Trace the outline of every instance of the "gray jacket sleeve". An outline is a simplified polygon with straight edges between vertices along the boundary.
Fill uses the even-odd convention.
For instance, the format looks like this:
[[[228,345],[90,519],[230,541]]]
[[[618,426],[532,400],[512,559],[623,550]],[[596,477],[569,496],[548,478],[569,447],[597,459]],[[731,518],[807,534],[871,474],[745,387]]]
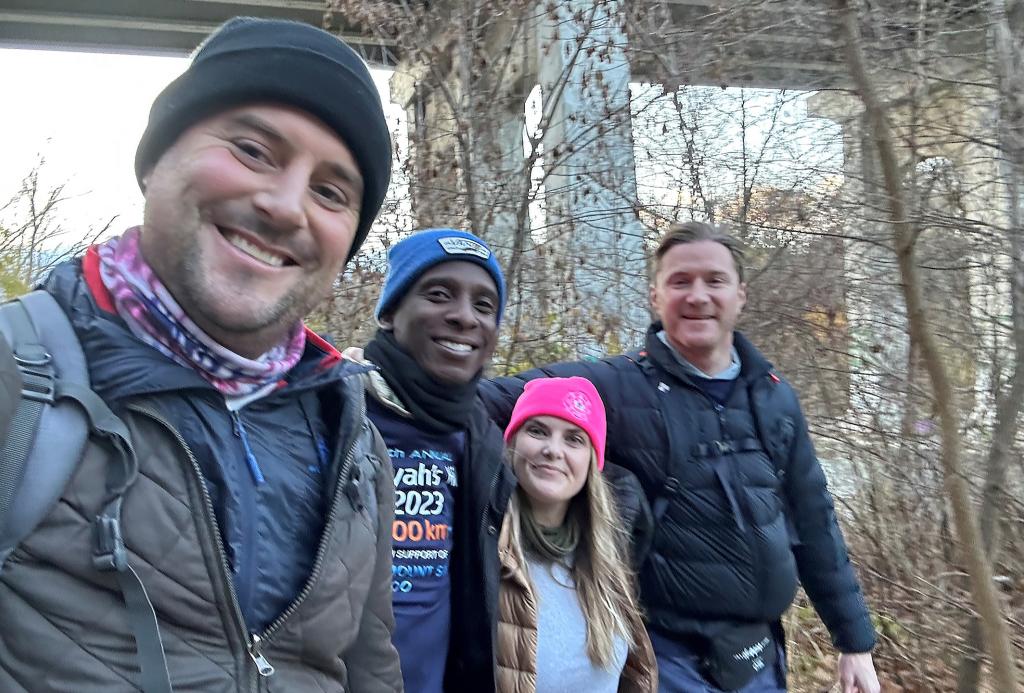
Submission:
[[[20,401],[20,395],[22,384],[20,372],[15,363],[11,350],[5,339],[0,336],[0,443],[6,439],[10,422]]]
[[[395,625],[392,607],[392,546],[391,531],[394,514],[394,486],[387,449],[376,428],[371,425],[374,438],[374,454],[382,466],[376,478],[375,488],[379,515],[379,524],[376,561],[370,591],[365,605],[357,639],[345,656],[348,673],[348,690],[352,693],[402,693],[403,683],[398,654],[392,643],[392,635]]]

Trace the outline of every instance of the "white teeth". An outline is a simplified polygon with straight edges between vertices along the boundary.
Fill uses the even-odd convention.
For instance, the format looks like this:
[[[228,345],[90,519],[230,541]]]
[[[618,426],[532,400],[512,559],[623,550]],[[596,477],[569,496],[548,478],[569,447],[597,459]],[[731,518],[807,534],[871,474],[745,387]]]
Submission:
[[[438,339],[437,343],[451,350],[463,353],[470,353],[473,349],[472,345],[463,344],[447,340],[442,340]]]
[[[227,232],[223,235],[232,245],[251,257],[274,267],[279,267],[283,266],[285,262],[285,258],[267,251],[251,243],[242,237],[233,233]]]

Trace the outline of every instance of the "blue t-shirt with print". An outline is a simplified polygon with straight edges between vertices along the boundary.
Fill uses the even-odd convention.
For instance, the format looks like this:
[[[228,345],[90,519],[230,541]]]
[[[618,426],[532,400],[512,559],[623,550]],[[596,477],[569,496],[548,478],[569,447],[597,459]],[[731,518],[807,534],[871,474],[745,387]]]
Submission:
[[[465,432],[437,433],[420,427],[415,420],[400,416],[368,397],[368,416],[379,430],[388,448],[395,478],[395,517],[392,530],[393,546],[393,606],[396,624],[392,640],[399,654],[406,693],[441,693],[450,633],[450,583],[449,570],[454,514],[454,493],[458,483],[458,471],[465,445]]]

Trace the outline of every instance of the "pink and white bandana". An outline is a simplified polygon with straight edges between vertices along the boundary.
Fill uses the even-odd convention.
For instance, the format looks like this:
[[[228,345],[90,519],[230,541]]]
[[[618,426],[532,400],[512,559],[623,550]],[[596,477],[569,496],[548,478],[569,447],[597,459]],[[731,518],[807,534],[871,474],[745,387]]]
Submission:
[[[301,322],[297,322],[286,341],[255,359],[245,358],[220,345],[198,327],[183,311],[143,258],[139,248],[140,227],[132,227],[119,238],[112,239],[97,247],[102,282],[110,293],[118,313],[136,337],[182,366],[193,368],[219,391],[229,397],[249,394],[281,379],[300,359],[304,349],[306,336]]]

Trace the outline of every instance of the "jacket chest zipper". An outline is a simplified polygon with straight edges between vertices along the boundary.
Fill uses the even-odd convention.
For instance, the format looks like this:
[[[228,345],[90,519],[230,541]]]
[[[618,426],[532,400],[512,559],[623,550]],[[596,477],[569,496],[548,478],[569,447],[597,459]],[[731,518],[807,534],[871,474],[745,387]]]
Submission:
[[[193,478],[200,490],[204,519],[211,530],[221,569],[217,575],[222,589],[227,592],[235,625],[245,644],[247,654],[255,666],[250,679],[249,690],[257,690],[260,679],[273,675],[275,668],[262,653],[262,648],[306,599],[319,578],[324,556],[332,534],[341,496],[338,492],[350,478],[358,431],[351,438],[335,485],[331,507],[311,573],[300,593],[280,616],[261,634],[249,633],[242,614],[212,502],[197,460],[181,434],[164,418],[152,410],[136,405],[130,405],[126,408],[154,421],[166,429],[186,453]],[[365,402],[361,401],[358,421],[365,419]]]
[[[486,503],[480,526],[480,535],[487,533],[493,535],[497,535],[501,528],[493,524],[488,525],[491,506],[491,500],[494,496],[494,492],[501,472],[501,467],[500,465],[495,468],[495,470],[488,485],[488,499]],[[468,452],[469,446],[466,447]]]
[[[210,496],[197,460],[183,437],[165,418],[153,411],[139,406],[129,405],[128,409],[145,416],[161,425],[171,434],[186,453],[193,478],[200,490],[204,519],[212,534],[221,569],[216,575],[222,589],[228,593],[235,626],[245,643],[247,651],[255,663],[256,658],[253,654],[253,642],[246,628],[233,582],[230,576],[231,572]],[[255,689],[258,680],[254,675],[251,679],[251,688]]]
[[[729,440],[730,438],[724,414],[725,410],[725,406],[715,401],[710,401],[717,415],[720,429],[720,436],[722,440]]]
[[[256,666],[258,674],[263,677],[269,677],[274,673],[275,669],[261,652],[262,644],[262,640],[259,635],[252,634],[252,644],[248,648],[248,652]]]
[[[273,621],[262,634],[253,637],[260,643],[268,643],[287,620],[302,604],[312,591],[319,579],[326,550],[331,541],[340,504],[347,494],[341,492],[347,485],[350,479],[355,456],[356,443],[361,433],[358,424],[347,445],[334,489],[327,520],[325,527],[309,577],[299,594],[278,618]],[[358,423],[365,420],[365,398],[359,397]],[[257,655],[266,664],[266,658],[260,655],[258,645],[254,653],[250,651],[258,667]]]

